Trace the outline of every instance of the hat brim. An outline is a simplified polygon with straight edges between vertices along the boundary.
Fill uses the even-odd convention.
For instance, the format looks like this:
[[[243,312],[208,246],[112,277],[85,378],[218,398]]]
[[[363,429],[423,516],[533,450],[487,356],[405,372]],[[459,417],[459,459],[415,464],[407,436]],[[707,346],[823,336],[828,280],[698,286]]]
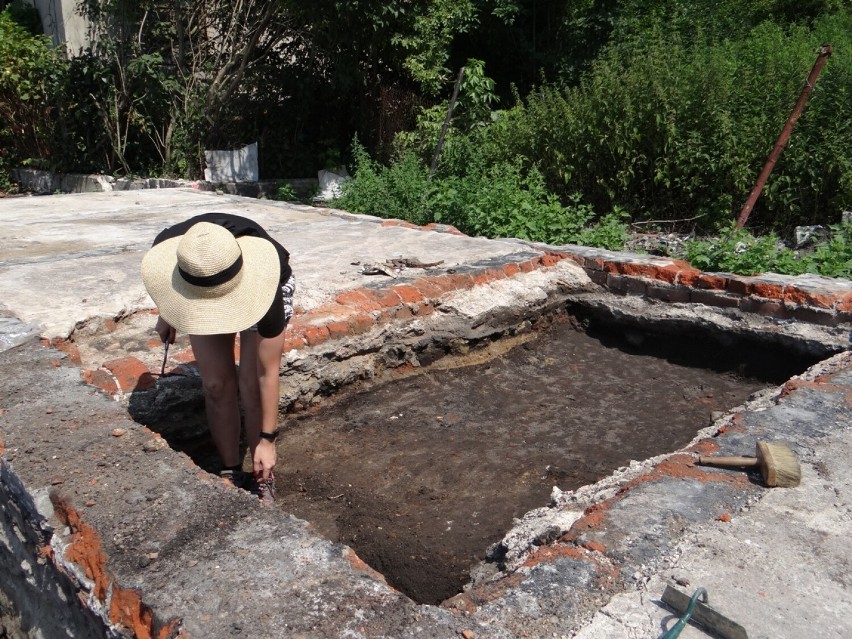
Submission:
[[[206,335],[235,333],[246,329],[257,323],[266,313],[272,303],[280,277],[280,261],[274,245],[265,239],[248,236],[236,238],[242,252],[243,262],[238,281],[224,294],[211,297],[211,290],[193,285],[185,281],[178,271],[177,249],[181,236],[165,240],[151,248],[142,260],[142,274],[144,285],[157,307],[162,318],[178,331],[193,335]]]

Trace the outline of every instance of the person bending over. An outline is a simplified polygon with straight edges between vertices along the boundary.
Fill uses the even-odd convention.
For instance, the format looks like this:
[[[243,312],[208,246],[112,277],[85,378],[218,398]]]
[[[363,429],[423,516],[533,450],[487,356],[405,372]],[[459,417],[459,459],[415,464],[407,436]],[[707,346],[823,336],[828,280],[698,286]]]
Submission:
[[[254,491],[265,501],[271,500],[273,495],[279,391],[279,377],[285,330],[293,312],[292,298],[295,288],[295,279],[289,264],[289,253],[258,224],[250,219],[226,213],[204,213],[165,229],[158,234],[142,262],[142,281],[160,312],[155,329],[164,343],[174,343],[177,330],[187,334],[202,378],[208,427],[222,464],[221,476],[235,485]],[[251,485],[251,476],[242,472],[239,452],[241,425],[240,402],[242,406],[247,441],[252,457],[255,485]],[[235,366],[234,350],[236,333],[241,337],[239,367]]]

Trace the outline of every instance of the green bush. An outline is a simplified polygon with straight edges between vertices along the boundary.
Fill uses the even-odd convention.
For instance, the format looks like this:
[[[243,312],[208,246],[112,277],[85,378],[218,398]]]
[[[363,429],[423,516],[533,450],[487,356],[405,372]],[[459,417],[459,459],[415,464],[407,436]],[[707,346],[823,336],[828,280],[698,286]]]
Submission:
[[[66,65],[62,57],[53,48],[49,39],[44,36],[34,36],[11,18],[8,11],[0,12],[0,172],[24,163],[36,166],[48,166],[55,159],[54,140],[57,134],[55,123],[56,97],[64,76]],[[7,174],[0,179],[7,186],[9,178]]]
[[[462,154],[468,161],[464,172],[441,171],[430,178],[428,170],[413,152],[407,152],[389,166],[383,166],[371,159],[364,149],[356,143],[353,152],[355,159],[353,178],[345,183],[341,197],[335,201],[335,206],[354,212],[407,220],[416,224],[438,222],[454,225],[469,236],[510,237],[554,244],[579,243],[615,249],[622,248],[626,237],[625,214],[619,210],[605,217],[600,224],[594,224],[595,212],[576,195],[569,198],[568,206],[563,206],[555,196],[547,191],[542,176],[535,168],[524,169],[521,159],[488,166],[468,148],[456,146],[451,154],[453,165]]]
[[[739,39],[714,38],[693,26],[688,33],[658,25],[631,34],[606,48],[577,87],[545,86],[535,91],[478,135],[493,154],[534,159],[549,189],[562,197],[577,192],[598,211],[620,206],[637,219],[681,219],[698,217],[705,231],[722,226],[739,212],[799,94],[821,43],[832,42],[834,49],[799,122],[748,224],[782,232],[798,224],[833,223],[840,211],[852,205],[852,12],[841,11],[815,20],[811,25],[785,25],[763,22]]]

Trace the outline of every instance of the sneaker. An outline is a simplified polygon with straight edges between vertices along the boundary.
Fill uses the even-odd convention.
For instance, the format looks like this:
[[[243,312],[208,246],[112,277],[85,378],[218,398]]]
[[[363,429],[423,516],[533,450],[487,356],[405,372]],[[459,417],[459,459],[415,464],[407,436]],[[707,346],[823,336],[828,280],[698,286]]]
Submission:
[[[275,497],[274,478],[274,474],[270,471],[268,479],[264,480],[261,473],[254,476],[254,480],[257,486],[257,494],[261,502],[266,505],[274,504]]]

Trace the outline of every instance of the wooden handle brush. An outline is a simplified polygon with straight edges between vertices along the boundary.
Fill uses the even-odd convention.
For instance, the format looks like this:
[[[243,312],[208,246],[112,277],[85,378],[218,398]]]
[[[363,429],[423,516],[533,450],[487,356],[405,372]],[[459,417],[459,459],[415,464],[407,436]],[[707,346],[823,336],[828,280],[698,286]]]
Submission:
[[[794,453],[787,445],[775,442],[766,442],[758,441],[756,448],[756,457],[713,457],[699,456],[698,464],[717,467],[733,467],[742,468],[759,467],[765,483],[768,487],[794,487],[799,485],[801,478],[801,470]]]

